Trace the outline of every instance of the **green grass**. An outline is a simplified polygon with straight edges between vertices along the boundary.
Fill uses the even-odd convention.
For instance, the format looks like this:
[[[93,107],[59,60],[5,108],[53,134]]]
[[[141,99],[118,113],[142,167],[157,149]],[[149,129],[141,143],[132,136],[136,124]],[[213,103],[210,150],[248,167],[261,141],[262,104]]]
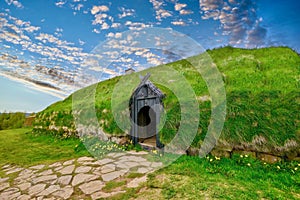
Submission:
[[[43,163],[50,163],[55,161],[64,160],[76,157],[84,156],[89,154],[84,147],[78,148],[81,143],[79,139],[73,139],[63,140],[53,136],[49,135],[35,135],[31,134],[31,129],[22,128],[24,129],[4,130],[0,131],[0,165],[11,164],[22,166],[28,166]]]
[[[300,166],[296,163],[279,163],[275,165],[271,165],[262,163],[249,157],[243,157],[237,156],[232,159],[210,157],[202,159],[196,157],[182,156],[174,163],[167,167],[153,173],[149,175],[147,183],[135,190],[128,190],[126,194],[119,195],[116,199],[133,199],[131,198],[143,199],[231,199],[300,199]]]
[[[130,199],[134,198],[141,199],[252,199],[300,199],[300,164],[296,162],[282,162],[274,164],[268,164],[244,155],[242,156],[234,154],[233,158],[229,159],[209,156],[201,159],[198,157],[182,156],[172,164],[153,173],[149,174],[147,182],[142,184],[137,188],[127,188],[126,193],[116,195],[110,199]],[[81,146],[80,140],[71,138],[63,140],[51,135],[34,135],[30,133],[30,129],[25,129],[6,130],[0,131],[0,166],[7,164],[14,164],[25,167],[37,164],[45,164],[86,155],[90,155]],[[125,189],[126,179],[131,179],[142,176],[138,173],[131,173],[126,176],[125,179],[107,182],[103,190],[106,192],[116,191]]]
[[[125,177],[130,178],[138,178],[144,176],[144,174],[135,172],[133,172],[129,174]]]
[[[300,144],[300,125],[299,120],[300,100],[300,58],[298,54],[292,50],[286,47],[277,47],[257,49],[243,49],[228,47],[216,49],[207,51],[223,76],[227,99],[227,115],[223,130],[220,139],[233,146],[243,143],[250,143],[257,138],[262,138],[266,141],[265,146],[272,153],[273,146],[286,152],[292,150],[287,148],[290,142]],[[90,104],[85,101],[90,96],[92,88],[96,86],[95,104],[95,109],[100,125],[106,133],[115,135],[124,133],[118,126],[114,118],[111,107],[112,94],[115,86],[123,77],[115,77],[92,86],[77,91],[76,94],[81,94],[82,98],[76,103],[81,106],[83,112],[79,115],[89,117],[95,113],[84,112],[84,106]],[[48,131],[52,134],[67,137],[76,134],[75,126],[72,113],[72,100],[73,94],[63,101],[57,102],[38,114],[35,123],[35,127],[43,127],[34,129],[36,133]],[[161,140],[165,144],[172,140],[177,131],[180,126],[180,115],[181,109],[178,103],[178,99],[172,91],[158,84],[156,85],[168,95],[164,101],[166,113],[166,121],[165,125],[161,131]],[[197,97],[209,95],[206,84],[197,71],[186,60],[182,60],[166,65],[184,76],[194,91]],[[201,102],[199,99],[199,107],[200,111],[198,132],[191,146],[199,147],[203,141],[210,121],[211,113],[211,105],[210,101]],[[143,71],[142,74],[151,73],[150,81],[154,78],[167,76],[168,72],[161,66],[157,66]],[[125,76],[124,78],[134,82],[136,79],[138,85],[138,75],[136,73]],[[51,130],[47,130],[50,124],[60,128],[59,131]],[[63,125],[70,129],[67,135],[62,129]],[[127,106],[129,99],[117,99],[121,102],[124,101]],[[196,59],[200,55],[190,59]],[[124,111],[128,111],[126,106]],[[128,124],[126,129],[129,130]]]
[[[102,189],[102,191],[107,192],[111,192],[115,189],[120,187],[126,185],[126,181],[124,180],[120,180],[122,181],[110,181],[106,183],[106,184]]]

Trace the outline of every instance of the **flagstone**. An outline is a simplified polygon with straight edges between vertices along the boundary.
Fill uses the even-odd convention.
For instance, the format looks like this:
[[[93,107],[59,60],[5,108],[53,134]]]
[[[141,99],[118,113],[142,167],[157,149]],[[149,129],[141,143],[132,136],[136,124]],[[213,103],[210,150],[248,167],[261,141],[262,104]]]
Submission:
[[[30,169],[32,169],[39,170],[45,167],[46,166],[42,164],[42,165],[31,166]]]
[[[119,171],[115,171],[110,173],[104,174],[101,176],[104,182],[105,180],[105,182],[113,180],[125,174],[126,172],[121,170]]]
[[[62,176],[58,178],[57,183],[63,185],[69,185],[70,182],[72,178],[72,175],[64,175],[66,176]]]
[[[14,166],[8,166],[10,167],[5,167],[7,168],[3,169],[4,172],[12,170],[18,167]]]
[[[54,167],[54,171],[58,171],[62,169],[64,166],[59,166],[55,168]]]
[[[126,152],[110,153],[108,157],[98,160],[87,156],[62,162],[57,162],[50,165],[38,165],[32,166],[26,169],[16,166],[12,166],[8,165],[1,168],[7,175],[18,172],[17,176],[11,180],[11,184],[8,182],[10,177],[0,178],[0,199],[7,199],[30,200],[28,199],[43,200],[69,199],[76,198],[73,194],[75,190],[81,190],[85,196],[84,198],[98,199],[99,198],[108,198],[126,191],[117,191],[108,193],[101,191],[105,185],[105,182],[111,181],[123,176],[131,170],[135,170],[136,172],[145,174],[151,172],[153,168],[162,166],[162,162],[151,162],[144,158],[145,152]],[[144,176],[132,180],[125,186],[128,188],[134,188],[139,186],[139,184],[146,181],[148,177]]]
[[[0,178],[0,183],[7,181],[9,178],[10,177],[6,177],[4,178]]]
[[[44,175],[46,176],[42,176],[32,179],[32,181],[34,184],[42,182],[46,182],[47,181],[57,179],[57,175]]]
[[[38,184],[33,186],[29,188],[28,193],[28,194],[32,196],[37,194],[44,190],[46,186],[46,184],[44,183],[40,183],[42,184]]]
[[[14,168],[5,172],[6,175],[10,174],[21,171],[22,170],[24,169],[22,168]]]
[[[108,156],[115,158],[121,157],[126,155],[127,154],[123,152],[121,153],[114,153],[110,155],[109,153]]]
[[[58,185],[50,185],[49,187],[44,190],[40,193],[37,195],[46,196],[56,191],[60,190],[60,186]]]
[[[75,159],[73,159],[71,160],[65,161],[62,165],[66,166],[64,165],[70,165],[74,163]]]
[[[75,168],[75,165],[69,165],[71,166],[67,166],[62,169],[56,172],[58,172],[62,174],[62,175],[71,174],[72,174]]]
[[[60,162],[55,162],[57,163],[54,163],[48,166],[51,168],[58,167],[62,165]]]
[[[97,191],[100,191],[105,185],[102,181],[98,180],[94,181],[93,181],[86,183],[85,183],[79,186],[79,187],[85,195],[86,194],[91,194]]]
[[[10,188],[10,190],[6,191],[2,193],[1,192],[0,199],[6,199],[4,200],[9,199],[14,199],[21,195],[21,194],[17,188]]]
[[[31,185],[31,183],[29,182],[25,182],[19,185],[18,186],[20,190],[24,191],[28,189]]]
[[[88,182],[86,181],[94,180],[98,178],[99,178],[99,176],[91,174],[85,174],[82,173],[75,175],[72,182],[72,186],[75,186],[81,183]]]
[[[3,166],[2,165],[2,169],[6,169],[10,167],[10,165],[8,164]]]
[[[108,164],[101,167],[101,173],[103,174],[108,173],[114,171],[115,171],[116,167],[114,164]]]
[[[139,163],[130,161],[129,162],[125,162],[126,165],[130,168],[136,167],[140,165]]]
[[[69,186],[65,186],[67,187],[62,188],[59,190],[53,193],[52,194],[52,195],[60,197],[64,199],[69,199],[73,193],[74,191],[73,187]]]
[[[3,183],[1,183],[0,186],[0,191],[1,191],[9,187],[10,186],[9,183],[5,182]]]
[[[77,162],[81,162],[90,161],[94,161],[95,159],[91,157],[88,157],[84,156],[86,157],[81,157],[77,159]]]
[[[131,151],[127,152],[128,154],[137,155],[148,155],[148,152],[144,151],[137,151],[139,152],[135,151]]]
[[[17,197],[17,200],[30,200],[31,198],[31,196],[27,194],[22,194],[22,195]]]
[[[94,163],[96,163],[100,165],[105,165],[105,164],[113,162],[115,160],[108,158],[103,158],[105,159],[98,160]]]
[[[38,174],[38,176],[43,176],[53,174],[53,173],[52,169],[48,169],[50,170],[46,170]]]
[[[127,185],[128,188],[135,188],[139,186],[139,184],[140,184],[147,181],[147,176],[143,176],[143,177],[136,178],[129,182]]]
[[[78,166],[80,167],[76,168],[75,173],[85,173],[89,172],[92,168],[93,167],[87,166]]]
[[[97,192],[95,192],[95,193],[91,195],[91,198],[94,200],[98,199],[107,198],[111,196],[111,194],[110,193],[106,193],[101,191]]]

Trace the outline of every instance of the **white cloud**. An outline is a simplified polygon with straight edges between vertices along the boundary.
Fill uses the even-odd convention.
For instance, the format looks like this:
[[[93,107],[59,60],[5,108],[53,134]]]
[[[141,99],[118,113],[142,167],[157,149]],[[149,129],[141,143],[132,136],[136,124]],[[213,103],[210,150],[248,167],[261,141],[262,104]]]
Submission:
[[[73,8],[77,11],[80,11],[82,7],[83,9],[84,5],[82,4],[79,4]]]
[[[251,45],[256,46],[262,46],[266,37],[266,29],[259,26],[260,20],[256,14],[256,8],[255,4],[251,1],[243,1],[243,3],[238,2],[234,0],[229,0],[229,3],[222,0],[200,0],[200,10],[201,8],[202,19],[210,19],[219,20],[221,24],[220,27],[222,31],[222,35],[229,35],[229,44],[235,46]]]
[[[112,23],[111,27],[114,28],[119,28],[121,25],[121,23]]]
[[[68,41],[63,41],[52,35],[44,33],[40,33],[39,35],[34,38],[36,39],[43,42],[44,43],[48,42],[53,43],[57,45],[61,45],[72,44],[67,42]]]
[[[112,32],[110,32],[105,36],[111,38],[115,36],[116,35]]]
[[[174,9],[180,13],[178,14],[184,15],[188,15],[193,13],[193,11],[189,10],[182,9],[188,6],[186,5],[188,4],[176,3],[175,2]]]
[[[118,14],[118,16],[120,19],[125,17],[132,16],[135,14],[135,10],[133,9],[126,9],[122,7],[121,9],[120,7],[120,11],[122,11],[122,14]]]
[[[13,5],[18,8],[23,8],[23,6],[19,1],[15,0],[5,0],[5,2],[9,5]]]
[[[187,10],[181,10],[178,12],[182,15],[188,15],[193,13],[193,11]]]
[[[173,25],[182,26],[186,25],[184,21],[173,21],[171,22]]]
[[[147,49],[141,49],[137,51],[136,50],[135,55],[140,56],[144,54],[150,50]]]
[[[109,14],[103,13],[99,13],[94,15],[95,18],[92,23],[94,25],[100,25],[100,29],[102,30],[106,30],[110,28],[110,27],[109,23],[110,24],[114,21],[113,17],[108,15]],[[95,28],[93,32],[100,33],[100,31],[97,31]]]
[[[67,2],[65,1],[59,1],[55,3],[56,6],[61,7]]]
[[[163,9],[159,9],[161,10],[157,10],[158,18],[158,19],[165,18],[172,16],[172,14],[170,13],[171,12]]]
[[[98,34],[100,33],[100,31],[94,28],[92,32],[94,32]]]
[[[55,31],[58,32],[63,32],[63,29],[61,28],[56,28]]]
[[[109,29],[110,26],[105,22],[101,25],[101,30],[104,30]]]
[[[80,39],[78,41],[81,46],[85,44],[85,42]]]
[[[105,21],[106,18],[108,18],[108,15],[106,13],[103,13],[95,15],[95,18],[92,23],[94,25],[98,24],[102,25]]]
[[[75,86],[73,85],[72,78],[76,72],[70,70],[69,66],[72,66],[72,69],[76,70],[80,63],[88,54],[83,52],[81,48],[75,47],[73,43],[61,40],[52,34],[46,33],[40,33],[36,34],[35,31],[40,30],[40,27],[31,26],[30,22],[26,22],[6,14],[0,13],[0,40],[5,41],[4,48],[17,45],[22,48],[22,51],[10,51],[11,55],[4,56],[0,56],[0,73],[5,72],[10,73],[17,77],[18,76],[25,80],[30,80],[33,82],[50,83],[55,87],[61,89],[61,93],[68,94],[72,91],[74,91]],[[36,71],[35,65],[45,66],[42,71]],[[63,66],[60,71],[52,69],[54,65],[59,66]],[[25,55],[30,61],[19,59]],[[57,28],[55,33],[60,33],[64,30]],[[78,42],[82,44],[84,41]]]
[[[171,12],[166,10],[162,8],[164,6],[163,1],[153,0],[149,0],[152,4],[156,14],[156,18],[158,21],[162,21],[163,18],[171,17],[172,16]]]
[[[30,33],[40,30],[40,27],[34,26],[28,26],[22,29]]]
[[[29,22],[25,22],[19,19],[16,19],[15,22],[15,24],[19,26],[23,26],[27,25],[27,27],[30,23]]]
[[[88,69],[99,72],[103,72],[110,75],[118,75],[116,74],[118,73],[113,70],[106,68],[98,66],[95,66],[91,67]]]
[[[127,21],[125,22],[125,26],[126,26],[131,30],[140,30],[144,28],[150,27],[152,26],[141,22],[137,22]]]
[[[93,6],[93,8],[91,10],[91,14],[94,15],[100,12],[105,12],[109,11],[109,8],[108,7],[104,5],[99,5],[101,6]]]
[[[115,38],[121,38],[122,37],[122,33],[115,33]]]
[[[181,9],[186,7],[187,5],[188,4],[184,4],[176,3],[174,7],[176,11],[180,11]]]

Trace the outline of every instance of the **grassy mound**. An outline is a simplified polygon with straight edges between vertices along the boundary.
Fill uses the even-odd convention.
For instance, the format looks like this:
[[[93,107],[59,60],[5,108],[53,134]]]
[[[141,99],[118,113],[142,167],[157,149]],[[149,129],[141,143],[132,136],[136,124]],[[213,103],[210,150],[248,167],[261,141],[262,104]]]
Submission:
[[[23,129],[1,130],[0,133],[0,166],[7,164],[22,166],[29,166],[37,164],[42,164],[51,163],[56,161],[65,160],[73,158],[90,155],[86,149],[80,146],[83,146],[80,140],[75,138],[70,139],[66,140],[61,140],[56,137],[49,135],[38,135],[30,134],[31,128],[21,128]]]
[[[227,101],[227,114],[226,119],[219,143],[234,146],[244,145],[250,148],[259,146],[265,149],[281,151],[288,151],[299,150],[300,138],[299,118],[300,102],[300,58],[298,54],[289,48],[283,47],[256,49],[251,50],[227,47],[207,51],[223,76],[226,91]],[[46,132],[66,138],[76,136],[75,126],[72,111],[72,95],[67,98],[50,106],[36,115],[33,132],[38,133],[44,133]],[[193,142],[192,146],[199,147],[204,139],[210,121],[211,113],[211,104],[207,87],[205,83],[196,70],[185,60],[166,64],[182,74],[187,80],[192,87],[197,97],[199,103],[200,117],[198,133]],[[125,133],[118,127],[114,119],[111,109],[111,98],[114,87],[122,77],[116,77],[109,80],[101,82],[97,85],[95,100],[95,108],[99,124],[106,133],[116,135]],[[174,136],[180,126],[180,107],[177,98],[171,91],[164,87],[157,85],[166,95],[167,97],[164,101],[166,113],[166,119],[165,124],[161,131],[161,139],[164,143],[168,143]],[[143,75],[147,72],[153,73],[158,70],[160,66],[143,71]],[[84,93],[90,89],[88,87],[76,92]],[[136,76],[136,74],[126,75],[127,77]],[[82,104],[86,99],[82,99]]]

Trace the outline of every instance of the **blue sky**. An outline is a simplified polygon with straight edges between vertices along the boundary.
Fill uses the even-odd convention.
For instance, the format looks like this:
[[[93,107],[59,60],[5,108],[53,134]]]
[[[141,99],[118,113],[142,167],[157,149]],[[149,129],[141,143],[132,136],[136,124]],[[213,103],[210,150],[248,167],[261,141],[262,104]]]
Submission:
[[[126,68],[131,67],[137,70],[163,63],[173,61],[179,58],[168,53],[168,47],[183,46],[179,41],[156,41],[157,49],[135,48],[129,48],[122,44],[132,45],[135,37],[124,38],[124,31],[132,31],[139,32],[146,28],[165,28],[179,32],[192,38],[205,49],[209,49],[229,45],[236,47],[248,48],[286,45],[300,53],[300,19],[299,14],[300,2],[296,0],[281,1],[277,0],[260,0],[256,1],[246,0],[239,1],[235,0],[133,0],[111,1],[65,0],[52,1],[46,0],[19,1],[15,0],[1,0],[0,5],[0,102],[0,111],[25,111],[29,112],[42,110],[51,103],[64,98],[72,92],[97,80],[92,75],[93,70],[102,73],[100,80],[123,74]],[[94,48],[105,41],[118,41],[117,49],[114,42],[106,43],[112,45],[105,48],[105,52],[102,52],[111,64],[107,66],[94,60],[95,52]],[[186,52],[187,57],[197,52]],[[163,45],[166,51],[159,51]],[[121,58],[115,51],[121,52]]]

